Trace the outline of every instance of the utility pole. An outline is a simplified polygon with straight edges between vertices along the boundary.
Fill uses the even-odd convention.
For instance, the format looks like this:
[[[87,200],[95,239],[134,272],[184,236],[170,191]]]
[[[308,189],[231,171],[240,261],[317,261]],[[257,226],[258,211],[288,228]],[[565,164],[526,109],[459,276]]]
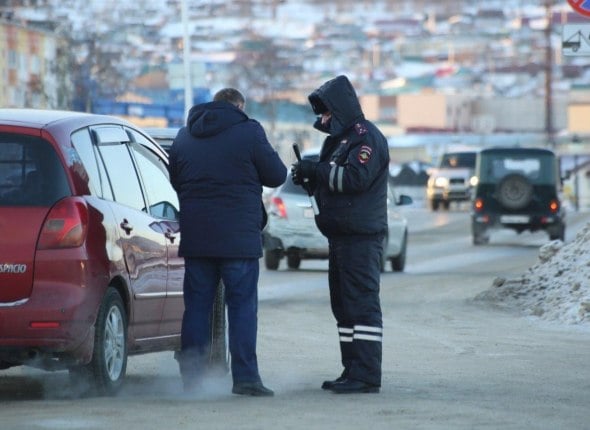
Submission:
[[[552,27],[553,27],[552,22],[553,15],[552,10],[552,0],[546,0],[545,6],[546,10],[547,24],[545,30],[546,53],[545,64],[545,128],[548,141],[552,148],[555,149],[556,144],[554,135],[553,114],[552,91],[553,65],[553,55],[551,43]]]
[[[188,14],[186,0],[181,0],[181,16],[183,27],[183,55],[184,77],[184,90],[185,112],[184,120],[186,120],[189,111],[193,103],[193,97],[191,77],[190,38],[188,30]]]

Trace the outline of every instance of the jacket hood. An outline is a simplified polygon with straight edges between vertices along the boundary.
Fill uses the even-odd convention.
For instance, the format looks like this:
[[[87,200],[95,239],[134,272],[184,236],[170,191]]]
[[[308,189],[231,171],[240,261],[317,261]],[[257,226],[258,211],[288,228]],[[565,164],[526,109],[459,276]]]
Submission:
[[[189,111],[187,123],[187,127],[191,135],[198,137],[206,137],[215,135],[238,123],[248,121],[248,116],[242,110],[230,103],[223,101],[214,101],[193,106]]]
[[[315,114],[319,115],[324,112],[331,111],[332,117],[328,127],[322,127],[318,120],[314,125],[314,127],[329,134],[334,136],[342,133],[364,118],[362,110],[355,91],[349,79],[344,74],[326,82],[307,97]]]

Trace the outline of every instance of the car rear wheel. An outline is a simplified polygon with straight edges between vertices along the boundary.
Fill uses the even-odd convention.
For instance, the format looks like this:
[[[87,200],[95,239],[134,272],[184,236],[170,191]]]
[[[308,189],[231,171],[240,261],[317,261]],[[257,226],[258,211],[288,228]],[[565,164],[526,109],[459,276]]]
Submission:
[[[71,379],[78,389],[82,388],[83,393],[94,391],[99,395],[111,395],[116,393],[122,385],[126,373],[127,357],[127,317],[121,296],[115,288],[109,286],[100,306],[95,326],[95,338],[93,355],[91,361],[88,365],[75,367],[70,369]]]
[[[293,269],[298,269],[300,266],[301,262],[301,258],[299,254],[295,253],[289,253],[287,256],[287,264],[288,268]]]
[[[405,231],[401,246],[401,250],[399,254],[391,259],[391,266],[393,271],[398,272],[402,272],[405,268],[407,252],[408,233]]]
[[[515,210],[521,209],[527,206],[531,201],[533,194],[533,187],[530,181],[524,176],[520,174],[508,174],[498,183],[496,196],[499,202],[504,208]]]
[[[556,226],[549,229],[548,230],[550,240],[558,240],[565,241],[565,225],[561,223],[560,224]]]
[[[482,226],[477,224],[473,224],[472,227],[472,240],[474,245],[481,245],[489,243],[489,233],[488,233],[486,228]]]
[[[277,270],[279,266],[281,257],[281,251],[279,250],[265,250],[264,255],[265,267],[269,270]]]

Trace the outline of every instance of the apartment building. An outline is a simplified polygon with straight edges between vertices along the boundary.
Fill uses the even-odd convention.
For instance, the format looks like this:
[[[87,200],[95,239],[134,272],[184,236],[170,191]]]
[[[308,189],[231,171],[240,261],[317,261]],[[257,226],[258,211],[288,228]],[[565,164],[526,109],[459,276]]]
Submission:
[[[59,38],[52,32],[24,25],[19,21],[13,19],[11,15],[1,14],[0,19],[0,83],[0,107],[21,107],[44,108],[58,107],[58,101],[61,97],[59,90],[64,87],[58,84],[60,74],[58,64],[58,54]]]

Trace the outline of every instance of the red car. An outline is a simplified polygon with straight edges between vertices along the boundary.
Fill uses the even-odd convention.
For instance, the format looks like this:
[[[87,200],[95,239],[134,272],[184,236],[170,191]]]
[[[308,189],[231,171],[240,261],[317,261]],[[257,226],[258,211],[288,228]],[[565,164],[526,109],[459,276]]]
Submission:
[[[184,310],[182,288],[184,271],[183,260],[178,257],[178,199],[168,179],[166,152],[141,130],[118,118],[84,113],[19,109],[0,109],[0,370],[22,364],[49,370],[68,369],[75,379],[86,378],[98,394],[113,394],[124,380],[128,355],[179,349],[182,314]],[[213,331],[224,333],[217,325]]]

